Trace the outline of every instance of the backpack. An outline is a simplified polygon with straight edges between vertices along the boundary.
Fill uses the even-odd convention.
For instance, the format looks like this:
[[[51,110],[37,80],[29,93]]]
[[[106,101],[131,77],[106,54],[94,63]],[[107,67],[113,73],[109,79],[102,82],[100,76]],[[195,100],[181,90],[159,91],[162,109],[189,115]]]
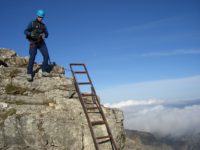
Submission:
[[[31,31],[29,36],[27,36],[27,39],[31,41],[36,41],[40,39],[40,35],[44,33],[45,33],[45,25],[43,23],[39,22],[36,20],[34,21],[32,21],[32,31]]]

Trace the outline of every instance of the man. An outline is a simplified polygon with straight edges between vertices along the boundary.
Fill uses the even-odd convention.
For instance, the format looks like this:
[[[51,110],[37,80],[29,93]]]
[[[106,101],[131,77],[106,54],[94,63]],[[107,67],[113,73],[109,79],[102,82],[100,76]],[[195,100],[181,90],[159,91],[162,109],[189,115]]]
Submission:
[[[47,38],[48,36],[48,32],[47,28],[43,22],[42,21],[45,16],[45,12],[42,10],[38,10],[37,13],[37,17],[34,21],[30,22],[24,32],[26,36],[30,43],[29,54],[30,56],[28,65],[27,70],[27,79],[28,81],[32,81],[33,79],[33,67],[35,59],[37,53],[37,49],[39,49],[43,57],[42,71],[42,75],[45,76],[49,76],[49,73],[47,72],[48,66],[49,55],[48,52],[47,47],[45,43],[44,38]]]

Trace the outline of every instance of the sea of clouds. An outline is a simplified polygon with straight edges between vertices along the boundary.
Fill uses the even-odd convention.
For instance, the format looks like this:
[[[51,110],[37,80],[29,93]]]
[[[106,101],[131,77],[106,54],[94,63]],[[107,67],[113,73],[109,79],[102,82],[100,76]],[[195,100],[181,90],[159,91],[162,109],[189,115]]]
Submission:
[[[200,110],[200,75],[195,76],[173,79],[169,79],[150,81],[139,83],[121,85],[102,90],[98,92],[104,104],[104,105],[121,109],[123,111],[125,120],[124,121],[125,128],[130,129],[150,132],[160,136],[172,136],[177,137],[185,135],[192,134],[200,133],[200,116],[199,118]]]
[[[200,110],[200,100],[196,99],[196,100],[181,101],[177,101],[155,100],[151,99],[149,100],[129,100],[111,104],[108,103],[104,105],[106,106],[113,107],[121,109],[123,111],[125,119],[124,120],[124,124],[126,129],[145,131],[153,133],[158,136],[162,137],[167,136],[178,137],[186,135],[191,135],[195,134],[200,133],[200,116],[199,118]]]

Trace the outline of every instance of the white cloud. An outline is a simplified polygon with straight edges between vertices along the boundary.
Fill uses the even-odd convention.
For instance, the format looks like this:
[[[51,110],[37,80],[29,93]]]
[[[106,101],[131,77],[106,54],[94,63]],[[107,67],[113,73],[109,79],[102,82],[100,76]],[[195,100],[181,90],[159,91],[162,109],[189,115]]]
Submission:
[[[117,103],[124,100],[125,99],[130,99],[143,100],[148,99],[175,100],[179,100],[196,99],[200,98],[200,91],[199,93],[200,85],[200,75],[189,77],[184,78],[172,79],[160,80],[144,82],[132,84],[123,85],[117,86],[107,89],[100,90],[97,92],[101,98],[104,104],[105,103]]]
[[[125,118],[124,122],[125,126],[125,128],[136,130],[145,131],[153,133],[158,135],[159,136],[170,136],[177,137],[182,136],[187,134],[191,134],[200,133],[200,120],[199,116],[200,112],[200,104],[199,106],[200,100],[195,100],[195,102],[199,102],[195,106],[191,100],[187,102],[188,106],[182,107],[174,107],[177,106],[173,104],[179,104],[183,102],[181,101],[175,101],[177,102],[172,101],[150,100],[141,100],[143,101],[135,100],[129,100],[127,101],[121,102],[114,104],[110,104],[107,106],[113,107],[117,107],[123,110]],[[171,102],[173,105],[170,106]],[[192,105],[190,105],[190,101]]]
[[[145,131],[155,133],[160,136],[180,136],[188,134],[200,133],[200,91],[199,93],[200,85],[200,75],[196,76],[188,77],[187,78],[171,79],[145,82],[134,84],[124,85],[98,91],[103,102],[106,106],[119,108],[123,110],[125,118],[124,123],[126,128],[137,130]]]
[[[140,56],[145,57],[156,57],[160,56],[158,57],[163,56],[169,56],[182,55],[186,55],[197,54],[195,55],[200,54],[200,50],[198,49],[179,49],[177,50],[172,51],[158,52],[153,52],[141,54]]]
[[[160,101],[151,99],[146,101],[144,100],[132,100],[122,101],[118,103],[110,104],[112,103],[105,103],[104,105],[108,107],[119,108],[131,106],[138,106],[151,105],[160,104],[164,102],[162,101]]]
[[[145,24],[140,24],[131,26],[118,30],[118,32],[132,32],[140,30],[145,30],[154,28],[159,27],[164,27],[168,25],[168,26],[174,24],[174,21],[177,21],[178,18],[176,17],[172,17],[168,18],[165,18],[157,20],[153,20],[149,22],[143,23]]]
[[[163,136],[170,136],[168,135],[175,136],[182,136],[186,134],[190,134],[199,133],[200,131],[200,120],[199,116],[200,112],[200,107],[199,105],[195,106],[196,105],[182,108],[168,108],[161,106],[155,106],[151,108],[146,108],[139,110],[137,111],[139,112],[134,112],[135,114],[133,118],[129,111],[128,115],[124,109],[126,118],[125,119],[125,126],[128,128],[140,130],[147,131],[158,134],[158,135]]]
[[[155,20],[150,20],[150,21],[139,24],[137,24],[127,27],[122,28],[116,31],[119,32],[131,32],[142,31],[156,29],[160,29],[158,28],[164,29],[172,27],[177,26],[182,22],[186,20],[184,19],[189,16],[181,15],[182,16],[178,15],[180,16],[175,16],[171,17],[163,18]]]

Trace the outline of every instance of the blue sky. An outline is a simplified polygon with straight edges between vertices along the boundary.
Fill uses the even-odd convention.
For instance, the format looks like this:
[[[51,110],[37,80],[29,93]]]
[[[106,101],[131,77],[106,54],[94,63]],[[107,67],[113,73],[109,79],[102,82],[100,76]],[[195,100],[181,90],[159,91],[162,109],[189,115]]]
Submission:
[[[124,124],[126,128],[147,131],[159,134],[161,136],[181,136],[187,134],[199,133],[200,131],[200,67],[200,0],[110,0],[70,0],[53,0],[49,1],[45,0],[23,0],[17,1],[5,0],[1,0],[0,11],[0,16],[1,20],[0,27],[0,47],[15,49],[19,56],[28,56],[28,43],[23,33],[24,30],[30,21],[36,18],[36,11],[43,8],[46,12],[46,16],[44,20],[49,30],[49,37],[46,41],[50,54],[51,60],[69,69],[69,63],[85,63],[88,67],[92,79],[103,104],[112,107],[117,107],[123,110],[125,118]],[[41,55],[39,52],[36,61],[41,64]],[[70,72],[66,71],[66,76],[71,76]]]
[[[46,41],[50,54],[51,60],[65,67],[69,68],[69,63],[74,62],[86,63],[93,81],[98,92],[102,98],[102,102],[117,102],[129,99],[148,99],[152,98],[159,99],[181,98],[186,99],[191,95],[196,98],[200,98],[200,93],[197,88],[200,81],[200,18],[200,0],[126,0],[122,1],[116,0],[107,0],[95,1],[89,0],[79,1],[59,0],[55,1],[35,0],[23,0],[17,1],[5,0],[1,0],[0,11],[1,24],[0,33],[0,47],[15,49],[18,55],[28,56],[28,43],[23,35],[23,31],[29,22],[35,18],[35,14],[38,9],[43,9],[47,12],[44,21],[49,29],[49,37]],[[117,91],[122,87],[131,94],[124,96],[128,98],[123,100],[123,90],[119,97],[113,95],[121,92]],[[39,52],[36,61],[41,64],[41,56]],[[188,78],[187,82],[190,86],[189,87],[183,82],[178,82],[184,80]],[[169,92],[172,85],[175,92]],[[170,84],[163,84],[170,79]],[[133,94],[136,89],[139,94]],[[66,72],[67,77],[72,74]],[[150,81],[153,86],[148,86]],[[142,84],[142,88],[136,87]],[[158,88],[163,86],[163,90]],[[131,89],[130,85],[135,87]]]

